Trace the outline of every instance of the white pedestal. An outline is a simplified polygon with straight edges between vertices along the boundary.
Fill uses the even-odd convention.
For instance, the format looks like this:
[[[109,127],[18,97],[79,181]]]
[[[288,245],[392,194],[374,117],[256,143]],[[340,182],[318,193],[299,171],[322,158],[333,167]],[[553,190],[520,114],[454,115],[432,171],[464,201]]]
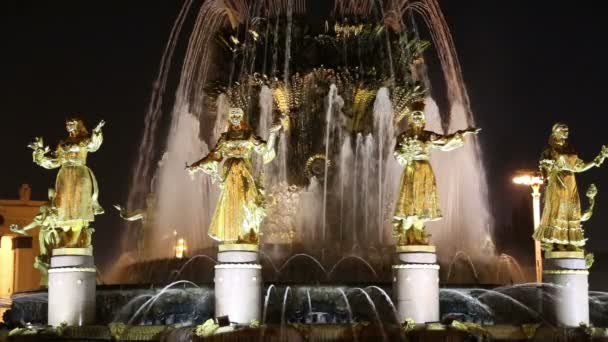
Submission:
[[[48,325],[57,326],[65,323],[70,326],[79,326],[93,324],[95,319],[96,271],[91,248],[63,248],[53,250],[50,267],[48,271]]]
[[[439,296],[439,266],[437,262],[434,246],[397,246],[396,263],[392,266],[393,270],[393,291],[400,322],[404,322],[407,319],[412,319],[417,323],[438,322],[440,319]]]
[[[228,316],[231,323],[242,325],[248,325],[254,320],[261,321],[262,283],[261,265],[259,263],[258,245],[252,245],[234,244],[236,245],[221,245],[218,255],[218,263],[215,267],[215,317]]]
[[[555,299],[545,308],[551,312],[546,312],[549,316],[554,318],[557,325],[564,327],[578,327],[582,323],[588,325],[589,321],[588,275],[584,256],[582,252],[549,252],[545,254],[545,264],[543,274],[544,282],[556,285],[552,290]]]

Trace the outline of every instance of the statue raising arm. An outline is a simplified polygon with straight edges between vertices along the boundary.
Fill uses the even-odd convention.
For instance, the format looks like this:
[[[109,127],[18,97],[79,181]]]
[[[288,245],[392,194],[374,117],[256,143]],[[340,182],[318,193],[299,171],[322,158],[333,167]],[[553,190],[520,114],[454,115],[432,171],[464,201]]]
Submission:
[[[91,135],[90,140],[87,146],[87,150],[90,152],[94,152],[98,150],[100,147],[103,141],[103,137],[102,130],[101,130],[105,125],[105,121],[101,120],[98,124],[93,130]]]
[[[565,159],[561,158],[553,159],[549,157],[543,157],[540,163],[541,169],[544,169],[544,172],[548,173],[551,171],[568,171],[576,173],[586,172],[587,171],[594,167],[600,167],[603,163],[606,157],[608,157],[608,146],[603,146],[602,149],[596,158],[589,162],[586,162],[581,159],[577,159],[575,163],[568,163]]]
[[[277,124],[270,128],[269,136],[267,141],[265,141],[258,136],[252,135],[252,140],[255,146],[254,151],[257,153],[262,155],[263,163],[266,164],[272,161],[276,156],[276,154],[274,146],[276,142],[276,139],[280,132],[283,126],[281,124]]]
[[[27,146],[33,150],[32,155],[34,163],[35,163],[47,169],[52,169],[57,168],[61,166],[61,162],[56,153],[49,153],[51,149],[47,146],[44,146],[43,139],[42,137],[36,137],[34,141]]]
[[[604,145],[601,150],[597,157],[592,161],[587,163],[579,159],[579,160],[576,164],[574,172],[584,172],[594,167],[600,167],[608,156],[608,146]]]

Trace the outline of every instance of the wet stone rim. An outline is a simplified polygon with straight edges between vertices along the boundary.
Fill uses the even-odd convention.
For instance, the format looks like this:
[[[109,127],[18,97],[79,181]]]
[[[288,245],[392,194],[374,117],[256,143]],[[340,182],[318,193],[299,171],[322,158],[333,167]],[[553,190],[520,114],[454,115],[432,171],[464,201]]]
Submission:
[[[60,267],[56,268],[51,268],[47,271],[50,273],[59,273],[78,272],[85,272],[96,273],[97,269],[94,267]]]
[[[393,265],[392,268],[395,269],[428,269],[439,270],[440,266],[437,264],[402,264],[398,265]]]
[[[588,275],[590,271],[586,270],[573,270],[565,269],[563,270],[545,270],[544,269],[543,274],[554,275],[566,274],[579,275]]]
[[[224,264],[220,264],[215,266],[215,269],[262,269],[262,267],[260,264],[248,263],[228,263]]]

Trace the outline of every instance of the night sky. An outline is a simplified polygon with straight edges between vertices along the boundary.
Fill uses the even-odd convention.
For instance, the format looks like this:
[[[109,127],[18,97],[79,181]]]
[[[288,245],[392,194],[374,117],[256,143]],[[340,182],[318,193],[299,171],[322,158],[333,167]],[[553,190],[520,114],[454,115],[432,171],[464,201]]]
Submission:
[[[25,182],[32,184],[34,199],[46,199],[46,188],[53,186],[56,170],[45,170],[32,163],[27,143],[41,135],[52,146],[65,135],[64,120],[69,115],[79,112],[91,129],[102,119],[106,120],[104,145],[98,152],[90,155],[88,161],[100,184],[100,201],[107,213],[97,219],[94,240],[97,260],[107,264],[118,250],[120,228],[124,227],[111,204],[125,203],[136,151],[141,138],[144,116],[161,55],[181,1],[9,1],[0,5],[0,138],[3,154],[1,159],[0,198],[16,198],[19,185]],[[514,186],[511,182],[513,171],[520,168],[535,168],[541,151],[546,144],[552,124],[562,120],[570,125],[570,140],[584,160],[591,160],[608,141],[606,132],[605,83],[608,72],[605,38],[608,33],[599,9],[546,0],[527,1],[525,6],[515,6],[513,1],[450,0],[440,1],[455,41],[478,126],[484,127],[480,137],[487,171],[493,210],[498,226],[510,226],[513,212],[531,205],[529,189]],[[601,253],[608,254],[608,199],[608,162],[603,169],[594,169],[578,177],[581,194],[592,181],[599,186],[596,214],[585,227],[590,240],[588,249],[598,255],[595,270],[608,270],[608,258],[602,258]]]

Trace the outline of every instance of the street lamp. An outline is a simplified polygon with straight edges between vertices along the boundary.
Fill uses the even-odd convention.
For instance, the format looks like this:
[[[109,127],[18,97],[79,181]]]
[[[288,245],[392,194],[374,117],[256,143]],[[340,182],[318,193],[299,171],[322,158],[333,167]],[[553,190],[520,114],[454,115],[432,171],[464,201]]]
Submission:
[[[539,171],[519,170],[513,180],[514,183],[520,185],[527,185],[532,188],[534,228],[536,230],[540,223],[540,188],[543,183],[543,178]],[[542,281],[542,267],[541,246],[539,241],[534,240],[535,252],[535,260],[536,282],[540,284]]]

